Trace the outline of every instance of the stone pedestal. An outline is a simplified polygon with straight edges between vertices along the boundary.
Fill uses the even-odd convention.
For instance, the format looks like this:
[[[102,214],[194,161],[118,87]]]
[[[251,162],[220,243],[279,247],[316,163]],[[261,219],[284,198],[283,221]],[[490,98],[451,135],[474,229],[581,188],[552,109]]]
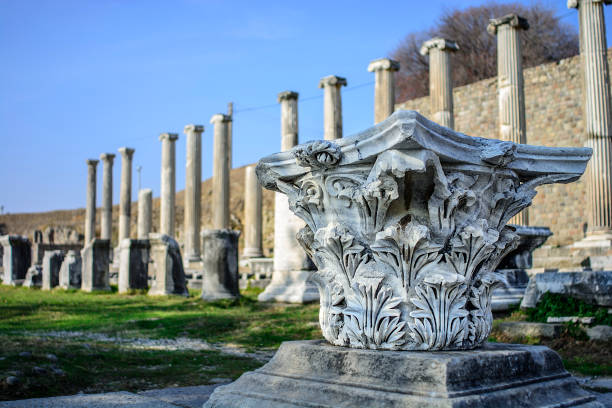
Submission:
[[[150,234],[150,254],[149,275],[152,276],[152,283],[147,295],[175,295],[188,296],[188,291],[186,285],[185,274],[179,245],[175,240],[167,235],[161,234]]]
[[[133,289],[148,289],[148,270],[150,245],[148,240],[128,239],[121,240],[120,247],[120,262],[118,280],[118,289],[119,293],[126,293]]]
[[[26,237],[15,235],[0,236],[0,244],[3,249],[3,256],[2,260],[3,272],[2,280],[4,285],[21,285],[31,264],[31,249],[30,242]]]
[[[82,262],[80,255],[78,251],[70,250],[66,255],[60,269],[59,276],[59,286],[64,289],[77,288],[81,288]]]
[[[321,340],[284,342],[271,361],[259,369],[244,374],[233,383],[217,388],[203,408],[222,408],[363,407],[391,408],[406,407],[456,408],[489,407],[603,407],[594,396],[580,387],[577,382],[564,368],[560,357],[553,351],[543,346],[534,346],[486,343],[480,350],[430,353],[363,350],[332,346]]]
[[[42,290],[50,290],[59,285],[59,275],[61,266],[64,259],[64,252],[60,250],[55,250],[51,251],[46,251],[43,257],[42,266]]]
[[[81,251],[82,265],[82,276],[81,289],[88,292],[97,291],[110,291],[109,278],[110,240],[94,239]]]
[[[203,230],[201,234],[202,242],[202,262],[203,270],[202,293],[202,299],[207,300],[214,300],[239,297],[238,277],[238,239],[241,232],[225,229],[220,230]]]

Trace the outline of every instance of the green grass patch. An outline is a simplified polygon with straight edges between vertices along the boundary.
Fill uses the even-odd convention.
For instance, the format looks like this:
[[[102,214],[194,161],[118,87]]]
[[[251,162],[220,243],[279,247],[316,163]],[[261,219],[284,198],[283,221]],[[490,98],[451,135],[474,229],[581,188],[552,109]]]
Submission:
[[[564,317],[568,316],[589,317],[594,317],[593,325],[612,325],[612,314],[609,314],[607,308],[588,304],[581,300],[557,294],[549,293],[545,293],[540,299],[536,308],[531,308],[524,311],[528,321],[537,322],[546,322],[548,317]]]
[[[142,294],[122,295],[107,292],[87,293],[81,291],[56,289],[52,291],[46,291],[0,286],[0,334],[64,330],[97,332],[113,336],[132,337],[165,338],[187,337],[213,342],[233,343],[246,348],[276,348],[285,340],[322,338],[318,324],[318,304],[308,305],[273,305],[259,303],[256,298],[260,289],[248,289],[240,299],[205,302],[198,298],[199,292],[191,292],[189,297],[164,296],[152,297]]]

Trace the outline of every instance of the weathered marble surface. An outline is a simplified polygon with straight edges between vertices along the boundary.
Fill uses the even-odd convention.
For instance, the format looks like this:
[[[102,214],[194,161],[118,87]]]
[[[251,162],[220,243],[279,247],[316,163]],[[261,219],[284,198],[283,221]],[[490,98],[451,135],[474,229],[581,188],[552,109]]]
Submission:
[[[70,250],[66,255],[60,269],[59,276],[59,286],[64,289],[75,288],[81,288],[81,282],[82,262],[79,251]]]
[[[118,289],[119,293],[126,293],[133,289],[148,289],[148,272],[150,245],[149,240],[130,239],[126,238],[121,241],[120,246],[120,262],[118,280]]]
[[[46,251],[44,254],[42,264],[42,290],[50,290],[59,285],[59,275],[61,266],[64,259],[65,253],[60,250],[55,250],[51,251]]]
[[[188,291],[186,285],[185,274],[179,244],[171,237],[164,234],[149,234],[150,250],[150,256],[149,273],[153,278],[151,286],[147,295],[175,295],[188,296]]]
[[[202,285],[202,299],[207,300],[213,300],[231,298],[235,298],[240,296],[238,283],[239,278],[238,273],[238,239],[241,232],[227,229],[213,230],[210,229],[201,231],[203,276]]]
[[[31,263],[31,249],[30,242],[27,237],[15,235],[5,235],[0,237],[0,244],[3,249],[3,255],[2,259],[3,273],[2,279],[4,285],[19,285],[23,283]]]
[[[109,240],[98,239],[94,238],[85,247],[81,252],[82,264],[81,289],[88,292],[95,291],[110,291],[109,278],[109,269],[110,253],[111,249]]]
[[[381,123],[352,137],[333,141],[313,141],[262,159],[256,168],[262,186],[288,194],[290,209],[307,223],[297,237],[319,270],[313,275],[321,294],[320,322],[324,337],[332,344],[357,348],[419,350],[471,349],[482,345],[492,329],[491,292],[500,284],[500,276],[494,272],[500,260],[516,246],[517,234],[506,224],[511,217],[530,205],[537,186],[549,183],[575,181],[583,173],[591,153],[589,148],[549,148],[467,136],[438,125],[412,111],[399,111]]]
[[[479,350],[429,353],[402,351],[359,350],[333,346],[321,340],[284,342],[270,362],[261,368],[244,374],[234,383],[217,388],[204,407],[209,408],[235,408],[348,407],[377,407],[381,408],[412,407],[559,407],[563,406],[590,407],[603,407],[592,394],[582,389],[563,367],[560,357],[547,347],[488,343]]]
[[[531,277],[521,304],[521,308],[534,308],[543,294],[548,292],[573,297],[584,301],[587,303],[607,307],[612,307],[612,271],[581,271],[579,272],[546,272],[537,274]]]
[[[26,274],[23,284],[24,287],[32,288],[33,287],[42,287],[42,265],[31,265]]]

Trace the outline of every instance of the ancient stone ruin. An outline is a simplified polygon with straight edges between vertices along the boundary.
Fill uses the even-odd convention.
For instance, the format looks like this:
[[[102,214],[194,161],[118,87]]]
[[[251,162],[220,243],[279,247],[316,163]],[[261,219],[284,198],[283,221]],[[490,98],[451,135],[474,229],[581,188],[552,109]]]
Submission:
[[[467,136],[433,123],[414,111],[400,111],[376,126],[348,139],[310,142],[260,160],[256,173],[264,187],[287,194],[291,210],[307,223],[297,237],[319,270],[313,276],[319,288],[321,303],[319,321],[326,341],[285,342],[273,360],[257,371],[245,374],[233,384],[217,389],[205,407],[270,406],[305,405],[386,406],[439,406],[484,404],[519,405],[526,402],[549,405],[593,401],[565,371],[557,354],[543,347],[485,344],[492,326],[491,295],[502,279],[494,270],[503,257],[516,247],[519,236],[507,221],[530,204],[538,185],[576,181],[583,173],[592,150],[585,148],[547,148]],[[454,354],[416,353],[412,351],[460,350]],[[516,358],[526,361],[516,368]],[[383,350],[407,350],[394,354]]]

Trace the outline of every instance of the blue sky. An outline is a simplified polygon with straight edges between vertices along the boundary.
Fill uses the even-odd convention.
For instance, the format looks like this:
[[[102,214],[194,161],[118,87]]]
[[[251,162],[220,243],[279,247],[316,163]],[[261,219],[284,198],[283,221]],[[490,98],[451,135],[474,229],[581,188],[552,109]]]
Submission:
[[[164,1],[142,0],[52,0],[46,1],[0,0],[0,203],[7,212],[28,212],[83,207],[85,202],[86,172],[85,160],[109,151],[117,154],[114,169],[114,203],[119,199],[120,159],[116,149],[123,146],[135,147],[133,199],[137,199],[137,166],[142,166],[142,188],[152,188],[155,196],[159,195],[161,146],[157,136],[164,131],[177,132],[177,191],[185,187],[185,124],[203,124],[203,179],[210,177],[212,170],[212,115],[226,110],[229,100],[235,103],[233,162],[236,168],[280,149],[279,109],[275,95],[286,89],[300,92],[299,116],[300,142],[323,137],[322,91],[317,88],[319,78],[333,73],[348,78],[348,88],[343,88],[344,134],[349,135],[373,125],[373,74],[366,72],[370,60],[389,55],[407,33],[429,28],[444,9],[485,3],[473,0],[451,1],[443,0],[387,2],[325,1],[282,1],[275,2],[183,0]],[[543,1],[555,8],[563,20],[577,27],[577,12],[567,9],[564,0]],[[100,201],[101,164],[98,168],[98,205]],[[612,10],[609,6],[605,14],[608,21]]]

